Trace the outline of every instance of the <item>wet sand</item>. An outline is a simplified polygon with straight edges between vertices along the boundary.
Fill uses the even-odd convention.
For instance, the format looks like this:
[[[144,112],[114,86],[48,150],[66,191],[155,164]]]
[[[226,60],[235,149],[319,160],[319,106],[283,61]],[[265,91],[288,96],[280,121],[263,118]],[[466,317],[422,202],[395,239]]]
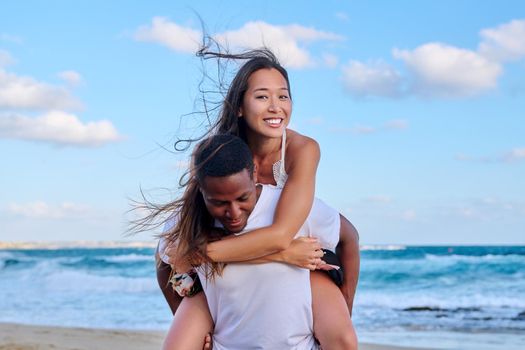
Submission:
[[[0,323],[0,350],[117,350],[121,349],[132,350],[156,350],[160,349],[164,338],[165,332],[159,331],[138,331],[78,328],[55,327],[26,325],[6,323]],[[359,348],[362,350],[398,350],[409,349],[414,350],[417,348],[411,348],[390,346],[369,344],[360,344]]]

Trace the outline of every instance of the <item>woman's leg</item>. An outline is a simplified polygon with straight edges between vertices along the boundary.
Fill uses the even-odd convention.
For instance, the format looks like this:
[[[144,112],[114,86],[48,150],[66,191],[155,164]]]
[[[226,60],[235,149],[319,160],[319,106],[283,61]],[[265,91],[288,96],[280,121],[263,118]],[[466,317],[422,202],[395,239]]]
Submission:
[[[310,275],[311,279],[312,299],[314,326],[314,334],[319,341],[323,350],[350,350],[357,349],[357,339],[345,299],[342,293],[332,280],[324,273],[319,271],[313,271]]]
[[[207,334],[213,332],[213,322],[209,310],[204,292],[201,292],[192,297],[184,297],[175,314],[162,348],[164,350],[202,350],[204,345]]]

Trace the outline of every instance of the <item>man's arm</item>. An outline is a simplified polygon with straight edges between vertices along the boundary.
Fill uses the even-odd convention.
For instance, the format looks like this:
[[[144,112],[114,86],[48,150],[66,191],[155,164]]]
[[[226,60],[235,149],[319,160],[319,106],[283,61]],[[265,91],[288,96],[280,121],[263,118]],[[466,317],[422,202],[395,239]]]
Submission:
[[[340,233],[340,239],[336,249],[336,252],[342,263],[344,274],[344,279],[343,284],[340,288],[346,301],[351,316],[352,314],[353,302],[357,286],[359,274],[360,263],[359,240],[359,234],[355,228],[344,216],[340,215],[341,224]]]
[[[156,264],[157,280],[160,288],[172,312],[174,315],[182,300],[182,297],[177,294],[173,289],[169,281],[172,271],[171,266],[162,261],[157,250],[155,255],[156,259]]]

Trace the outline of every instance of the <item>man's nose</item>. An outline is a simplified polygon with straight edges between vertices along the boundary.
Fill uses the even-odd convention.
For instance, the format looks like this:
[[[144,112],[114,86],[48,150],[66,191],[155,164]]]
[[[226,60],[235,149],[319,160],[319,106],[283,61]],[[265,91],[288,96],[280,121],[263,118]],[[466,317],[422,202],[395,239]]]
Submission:
[[[239,205],[235,204],[231,204],[228,209],[227,214],[230,219],[235,219],[239,217],[241,212]]]

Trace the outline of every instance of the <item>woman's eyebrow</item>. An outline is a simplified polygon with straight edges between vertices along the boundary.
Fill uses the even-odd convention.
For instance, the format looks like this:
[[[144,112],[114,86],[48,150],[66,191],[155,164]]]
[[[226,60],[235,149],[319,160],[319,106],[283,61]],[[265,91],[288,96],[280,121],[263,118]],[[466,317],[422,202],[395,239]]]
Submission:
[[[267,91],[270,89],[265,87],[261,87],[260,88],[256,88],[252,91],[254,92],[261,91]],[[284,90],[288,91],[288,88],[286,87],[280,87],[282,88],[278,88],[278,90]]]

